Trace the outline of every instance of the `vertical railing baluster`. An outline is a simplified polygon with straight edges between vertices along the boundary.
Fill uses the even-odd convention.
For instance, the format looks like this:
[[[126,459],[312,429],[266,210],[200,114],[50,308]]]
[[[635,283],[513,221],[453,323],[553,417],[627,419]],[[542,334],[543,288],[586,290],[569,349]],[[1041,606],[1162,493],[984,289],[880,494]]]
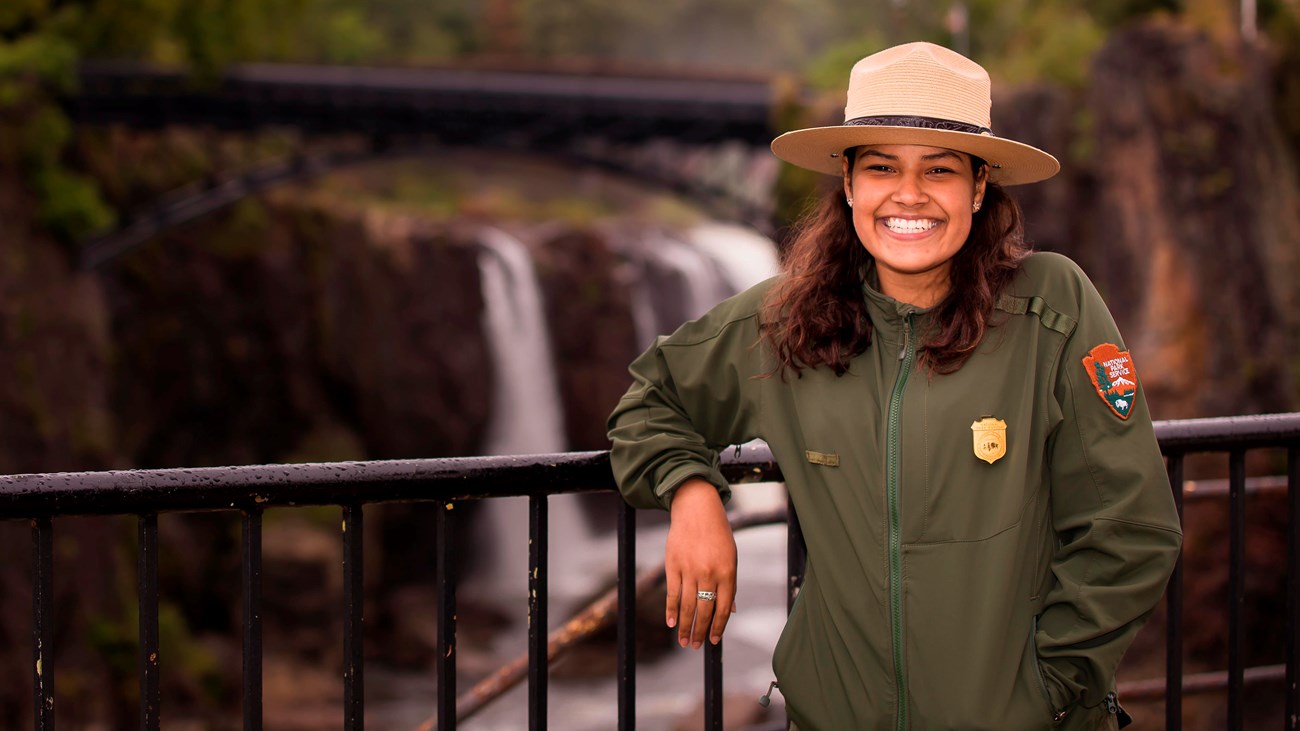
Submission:
[[[547,684],[548,662],[547,644],[548,614],[548,497],[535,495],[529,497],[530,517],[529,563],[529,671],[528,686],[530,731],[544,731],[547,726]]]
[[[1288,474],[1287,481],[1289,516],[1288,527],[1288,551],[1286,643],[1286,707],[1284,727],[1287,731],[1300,731],[1300,446],[1291,446],[1288,451]]]
[[[456,731],[456,607],[454,566],[450,549],[451,513],[455,506],[454,502],[448,502],[437,513],[436,526],[436,567],[435,586],[438,604],[436,615],[438,636],[435,669],[437,677],[437,731]]]
[[[363,577],[363,509],[361,505],[348,505],[343,507],[342,532],[343,539],[344,627],[343,646],[344,662],[344,727],[346,731],[361,731],[364,727],[364,673],[363,656],[364,636],[363,613],[364,604]]]
[[[158,616],[159,599],[158,590],[158,517],[155,512],[138,516],[137,578],[138,584],[139,632],[139,658],[140,722],[142,731],[157,731],[160,726],[160,690]]]
[[[1228,676],[1228,728],[1237,731],[1244,728],[1243,692],[1244,688],[1244,613],[1245,591],[1244,587],[1245,495],[1245,454],[1243,449],[1235,449],[1230,453],[1229,466],[1230,539],[1229,594],[1230,600],[1228,646],[1229,661]]]
[[[1183,561],[1181,553],[1177,560],[1166,591],[1167,624],[1166,631],[1166,652],[1165,731],[1181,731],[1182,711],[1183,637]],[[1176,453],[1168,456],[1167,470],[1180,525],[1183,521],[1184,489],[1184,456]]]
[[[52,522],[50,516],[43,516],[32,521],[33,550],[33,600],[34,718],[36,731],[52,731],[55,727],[54,703],[53,622],[52,610],[53,598]]]
[[[803,582],[806,563],[806,550],[800,522],[792,502],[787,498],[787,573],[788,577],[787,608],[787,614],[791,611]]]
[[[618,731],[635,731],[636,648],[636,617],[637,611],[636,586],[636,512],[627,502],[620,499],[617,516],[618,566],[617,670],[618,696]]]
[[[787,491],[787,565],[788,587],[786,599],[787,605],[787,615],[791,612],[803,584],[806,568],[806,547],[800,522],[793,503],[790,499]],[[790,721],[787,713],[786,724],[789,725]],[[767,697],[770,699],[771,688]]]
[[[710,642],[706,633],[704,645],[704,718],[705,722],[704,727],[707,731],[723,731],[723,669],[722,664],[723,640],[716,645]]]
[[[242,513],[241,537],[242,592],[243,602],[243,731],[261,731],[263,723],[262,703],[263,699],[262,598],[262,508],[252,507]]]

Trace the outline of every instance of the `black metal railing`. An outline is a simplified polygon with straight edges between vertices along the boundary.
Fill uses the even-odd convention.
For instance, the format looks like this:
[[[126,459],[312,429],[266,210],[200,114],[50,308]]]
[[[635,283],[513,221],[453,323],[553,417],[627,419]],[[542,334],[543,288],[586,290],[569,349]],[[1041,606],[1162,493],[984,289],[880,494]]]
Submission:
[[[473,703],[456,696],[456,597],[448,530],[459,501],[526,495],[530,503],[528,688],[529,729],[546,728],[548,663],[560,643],[547,633],[548,496],[557,494],[614,490],[606,452],[587,452],[556,455],[46,474],[0,477],[0,519],[31,519],[33,543],[33,629],[35,729],[54,730],[53,518],[83,515],[136,515],[138,523],[140,729],[158,729],[161,704],[158,626],[158,514],[172,511],[237,510],[242,514],[243,726],[251,731],[262,729],[262,514],[266,508],[334,504],[342,508],[343,567],[344,729],[364,728],[362,533],[364,505],[400,501],[432,501],[446,506],[437,512],[435,590],[438,597],[435,718],[440,731],[451,731]],[[1242,729],[1246,683],[1284,675],[1286,686],[1285,730],[1298,731],[1300,704],[1296,673],[1300,670],[1300,606],[1300,413],[1156,423],[1180,515],[1184,505],[1186,456],[1197,453],[1227,452],[1229,463],[1227,485],[1187,493],[1201,500],[1225,493],[1230,506],[1229,662],[1226,672],[1183,677],[1183,564],[1176,569],[1168,591],[1166,677],[1163,683],[1131,683],[1132,693],[1164,695],[1168,729],[1181,729],[1182,694],[1212,687],[1227,687],[1229,728]],[[1286,647],[1284,667],[1244,668],[1243,645],[1245,506],[1248,492],[1282,483],[1247,479],[1245,457],[1247,450],[1285,449],[1288,527]],[[618,729],[635,728],[635,512],[621,504],[618,516],[617,643]],[[781,480],[779,469],[763,445],[746,445],[724,456],[724,474],[734,482]],[[706,645],[704,656],[705,727],[722,729],[722,646]],[[805,560],[798,520],[789,512],[789,603],[798,590]]]

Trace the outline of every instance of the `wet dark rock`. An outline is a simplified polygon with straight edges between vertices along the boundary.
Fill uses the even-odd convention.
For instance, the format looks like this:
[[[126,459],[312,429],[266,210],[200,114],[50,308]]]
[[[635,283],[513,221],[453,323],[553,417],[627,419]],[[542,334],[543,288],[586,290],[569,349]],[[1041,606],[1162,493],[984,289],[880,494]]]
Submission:
[[[1300,269],[1300,194],[1295,161],[1282,135],[1271,100],[1272,70],[1259,49],[1221,45],[1198,30],[1158,21],[1116,32],[1094,58],[1087,90],[1079,94],[1047,89],[1019,89],[1000,98],[999,133],[1046,147],[1062,159],[1064,173],[1048,183],[1013,191],[1025,208],[1029,240],[1039,248],[1059,251],[1081,263],[1107,300],[1140,369],[1148,400],[1157,419],[1268,412],[1295,408],[1300,394]]]
[[[187,242],[177,233],[137,251],[107,274],[117,350],[117,413],[133,415],[123,448],[141,466],[193,466],[361,458],[427,457],[474,453],[488,415],[490,365],[479,322],[482,302],[478,287],[476,252],[469,242],[437,231],[418,231],[404,221],[370,223],[307,205],[246,203],[250,206],[273,206],[262,213],[275,221],[256,247],[240,245],[242,223],[231,219]]]
[[[628,287],[622,285],[616,274],[620,261],[610,249],[606,238],[593,232],[576,230],[548,238],[535,248],[535,264],[546,301],[546,313],[561,396],[568,444],[572,450],[606,449],[605,420],[631,382],[626,367],[639,352]]]

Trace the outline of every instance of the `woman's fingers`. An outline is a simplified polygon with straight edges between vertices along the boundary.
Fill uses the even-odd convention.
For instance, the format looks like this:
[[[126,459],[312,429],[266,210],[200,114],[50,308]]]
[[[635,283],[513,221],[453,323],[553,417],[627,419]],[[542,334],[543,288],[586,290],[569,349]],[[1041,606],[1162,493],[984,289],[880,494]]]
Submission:
[[[694,579],[687,579],[683,584],[681,591],[680,610],[680,620],[678,626],[678,641],[680,646],[687,647],[690,643],[697,612],[696,588],[697,584]]]
[[[716,589],[704,589],[705,584],[701,583],[694,594],[695,602],[694,615],[694,624],[690,627],[689,638],[691,644],[694,649],[699,649],[708,635],[715,614],[716,598],[712,599],[701,598],[699,593],[708,592],[716,596]],[[683,646],[687,645],[683,638],[684,633],[679,630],[679,641]],[[685,629],[685,622],[682,627]]]
[[[736,611],[735,600],[736,589],[734,575],[720,581],[710,579],[694,580],[690,578],[680,579],[681,573],[669,570],[666,615],[667,627],[677,629],[678,641],[682,647],[691,646],[697,650],[706,639],[715,645],[719,642],[731,615]],[[703,589],[704,586],[715,586],[715,589]]]
[[[716,592],[717,596],[715,609],[712,620],[709,639],[712,644],[718,644],[729,620],[731,614],[735,612],[734,600],[736,588],[734,582],[720,584]]]
[[[730,617],[736,610],[734,599],[735,595],[735,581],[723,581],[713,590],[701,589],[709,582],[684,582],[669,580],[666,626],[678,629],[678,642],[682,647],[691,646],[697,650],[706,639],[715,645],[719,642]],[[711,594],[713,599],[706,599],[699,596],[703,592]]]
[[[681,573],[670,564],[666,568],[666,585],[667,589],[666,610],[666,625],[670,628],[676,627],[679,619],[679,603],[681,596]]]
[[[671,519],[665,554],[667,589],[666,621],[669,627],[676,625],[679,645],[699,647],[707,640],[720,636],[726,622],[725,618],[714,628],[719,611],[730,615],[735,589],[736,549],[730,526],[716,488],[701,479],[690,479],[677,489],[671,505]],[[720,611],[718,601],[725,597],[725,604]],[[702,591],[707,598],[699,598]]]

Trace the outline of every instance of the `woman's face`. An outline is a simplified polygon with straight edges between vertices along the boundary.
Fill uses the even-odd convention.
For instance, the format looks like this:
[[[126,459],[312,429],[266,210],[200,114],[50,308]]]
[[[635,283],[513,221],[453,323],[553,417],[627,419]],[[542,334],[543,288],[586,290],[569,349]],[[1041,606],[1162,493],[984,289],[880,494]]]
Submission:
[[[912,145],[874,145],[858,147],[851,167],[846,156],[844,180],[845,195],[852,201],[852,217],[857,236],[875,260],[882,293],[925,308],[937,303],[947,292],[951,258],[962,248],[970,232],[974,206],[983,198],[987,177],[985,168],[976,173],[970,155],[942,148]]]

